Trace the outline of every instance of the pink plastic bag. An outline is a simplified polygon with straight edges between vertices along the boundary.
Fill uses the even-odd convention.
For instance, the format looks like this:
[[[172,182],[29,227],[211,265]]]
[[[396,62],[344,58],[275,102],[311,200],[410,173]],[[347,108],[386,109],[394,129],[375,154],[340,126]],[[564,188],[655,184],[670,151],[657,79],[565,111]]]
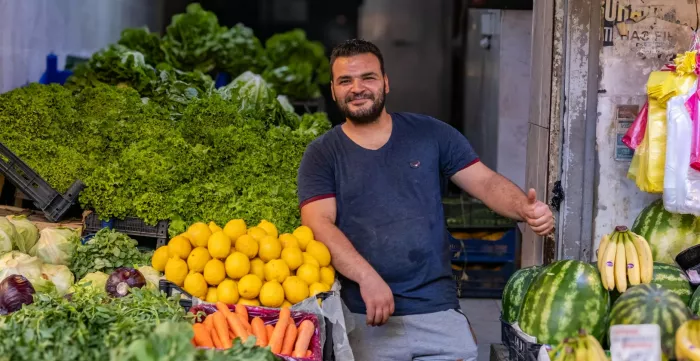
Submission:
[[[700,171],[700,96],[697,90],[685,103],[686,108],[689,112],[692,123],[691,147],[690,154],[690,166],[694,169]]]
[[[646,130],[648,117],[648,100],[644,105],[640,111],[632,124],[624,136],[623,135],[622,141],[629,149],[635,150],[642,142],[644,138]]]
[[[308,349],[312,351],[312,357],[308,358],[297,358],[289,356],[275,355],[285,361],[322,361],[321,330],[319,321],[316,315],[307,312],[291,311],[291,316],[298,327],[303,320],[309,320],[313,322],[315,329]],[[278,319],[280,310],[253,306],[245,306],[248,312],[249,318],[260,317],[266,325],[275,325]],[[211,304],[201,304],[190,308],[190,312],[196,315],[199,312],[204,312],[207,316],[217,311],[216,305]],[[232,312],[235,312],[235,307],[240,307],[240,305],[227,305]],[[199,322],[203,322],[202,318]]]

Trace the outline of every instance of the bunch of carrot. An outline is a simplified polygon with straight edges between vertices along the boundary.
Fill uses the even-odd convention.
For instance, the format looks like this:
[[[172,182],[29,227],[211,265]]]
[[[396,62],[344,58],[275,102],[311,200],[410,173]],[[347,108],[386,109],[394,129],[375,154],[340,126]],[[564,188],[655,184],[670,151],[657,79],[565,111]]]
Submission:
[[[275,325],[265,325],[261,317],[255,317],[249,322],[248,310],[242,305],[237,305],[234,312],[230,311],[227,305],[221,302],[216,302],[217,311],[207,316],[204,321],[193,325],[194,335],[193,342],[195,346],[212,348],[225,349],[231,348],[235,338],[240,338],[243,343],[251,336],[256,337],[256,345],[262,347],[269,347],[274,354],[303,358],[313,356],[309,346],[315,328],[313,322],[305,320],[297,327],[291,316],[290,308],[282,308],[277,321]]]

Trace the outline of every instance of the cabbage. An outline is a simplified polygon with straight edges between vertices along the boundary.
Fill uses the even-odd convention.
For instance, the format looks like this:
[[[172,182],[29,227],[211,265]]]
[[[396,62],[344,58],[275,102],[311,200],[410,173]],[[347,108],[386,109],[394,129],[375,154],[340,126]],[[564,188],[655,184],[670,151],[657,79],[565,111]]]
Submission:
[[[159,289],[159,280],[164,279],[161,275],[160,272],[156,270],[150,266],[142,266],[136,269],[143,274],[147,282],[147,289]]]
[[[75,277],[68,267],[64,265],[59,265],[43,264],[41,267],[41,271],[44,277],[49,279],[55,286],[58,293],[61,296],[66,294],[75,281]]]
[[[97,271],[99,272],[94,272],[86,274],[81,280],[77,282],[76,286],[77,285],[98,289],[102,291],[106,291],[105,290],[106,283],[110,275]],[[85,284],[89,282],[89,286]]]
[[[56,288],[51,281],[44,277],[43,277],[41,269],[42,263],[39,259],[17,251],[12,251],[0,257],[0,281],[13,274],[18,274],[23,276],[30,281],[37,292],[49,293]]]
[[[16,230],[15,226],[8,219],[4,217],[0,217],[0,253],[10,252],[17,239],[20,237]]]
[[[57,228],[46,228],[41,230],[39,240],[29,254],[35,254],[42,262],[57,265],[69,265],[74,249],[78,244],[80,239],[76,231],[70,228]]]
[[[30,249],[35,245],[39,238],[39,230],[27,217],[23,215],[11,216],[6,217],[14,226],[19,236],[14,241],[14,249],[18,250],[23,253],[29,253],[33,256],[30,252]]]

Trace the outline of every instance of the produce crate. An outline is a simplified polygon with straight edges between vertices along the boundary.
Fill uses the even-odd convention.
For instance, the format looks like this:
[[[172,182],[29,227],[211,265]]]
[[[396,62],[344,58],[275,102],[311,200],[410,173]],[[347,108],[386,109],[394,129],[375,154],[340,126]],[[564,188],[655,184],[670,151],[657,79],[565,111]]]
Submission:
[[[144,237],[156,239],[156,248],[166,245],[168,241],[168,236],[169,220],[164,220],[160,221],[154,226],[146,224],[142,219],[134,217],[127,217],[124,219],[111,219],[108,221],[101,221],[95,213],[90,212],[85,217],[83,232],[83,236],[93,234],[103,228],[109,228],[133,237]]]
[[[204,305],[208,305],[210,304],[196,297],[194,297],[180,287],[169,281],[163,279],[159,281],[159,289],[169,297],[176,295],[181,295],[179,302],[186,312],[190,312],[191,309],[197,309]],[[330,319],[324,318],[326,326],[325,329],[325,341],[322,347],[322,361],[335,361],[333,345],[333,334]],[[316,297],[322,300],[330,295],[330,293],[323,292],[316,295]],[[262,307],[254,307],[257,309],[262,309]]]
[[[516,221],[499,215],[478,200],[465,195],[457,197],[446,197],[442,199],[444,213],[448,228],[489,228],[487,227],[507,228],[516,226]]]
[[[511,262],[507,262],[502,264],[482,263],[452,263],[453,274],[453,278],[457,283],[457,291],[458,297],[481,298],[501,298],[503,290],[509,278],[516,270],[515,263]]]
[[[498,232],[491,231],[483,232],[451,232],[453,238],[450,243],[450,250],[452,254],[453,262],[497,263],[511,262],[515,261],[517,244],[516,239],[517,233],[515,227],[509,230]]]
[[[539,352],[542,345],[540,344],[530,342],[521,336],[512,325],[501,319],[501,332],[503,344],[508,348],[509,354],[509,360],[514,361],[537,361]]]
[[[75,202],[85,186],[80,180],[76,180],[69,188],[64,195],[55,190],[32,169],[4,145],[0,142],[0,170],[6,179],[10,180],[22,193],[31,199],[37,208],[43,211],[47,219],[52,222],[56,222],[61,219]]]

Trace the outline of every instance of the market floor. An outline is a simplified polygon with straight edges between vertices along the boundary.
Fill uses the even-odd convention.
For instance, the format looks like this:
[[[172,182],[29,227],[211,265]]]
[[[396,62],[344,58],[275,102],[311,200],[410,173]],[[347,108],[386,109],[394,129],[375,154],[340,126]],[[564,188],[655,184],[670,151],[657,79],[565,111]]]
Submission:
[[[461,308],[466,314],[476,334],[478,345],[478,357],[477,361],[489,361],[490,345],[496,343],[501,343],[501,325],[499,319],[502,307],[500,299],[466,299],[460,299]]]

